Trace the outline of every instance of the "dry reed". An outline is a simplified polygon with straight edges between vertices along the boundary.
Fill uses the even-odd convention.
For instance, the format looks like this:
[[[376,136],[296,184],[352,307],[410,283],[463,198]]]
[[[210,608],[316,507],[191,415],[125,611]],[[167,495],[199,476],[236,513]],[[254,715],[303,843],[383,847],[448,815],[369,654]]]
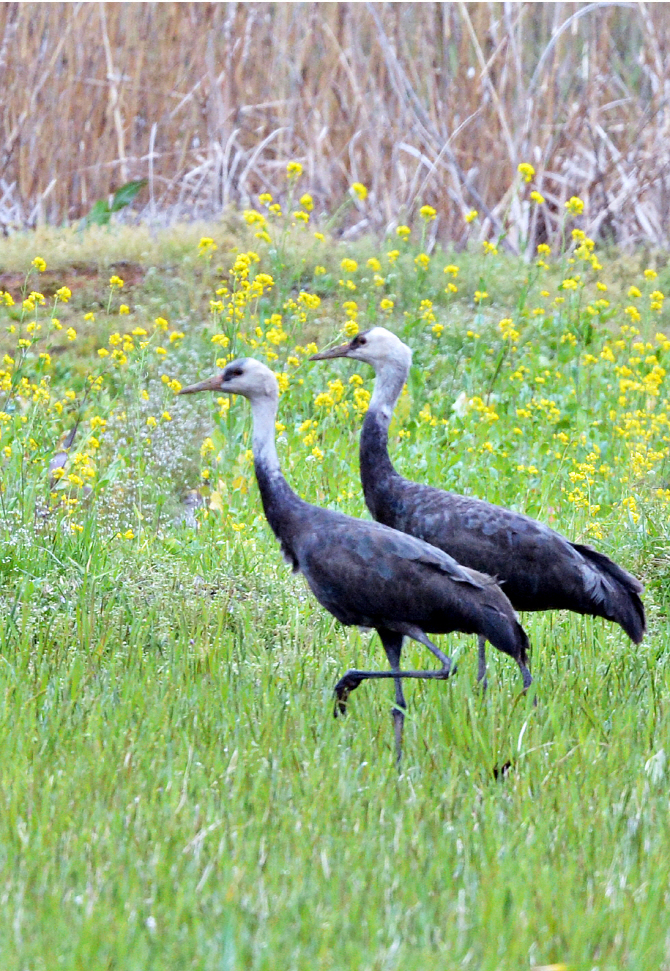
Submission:
[[[459,246],[474,233],[488,238],[505,234],[505,245],[516,252],[558,235],[566,198],[577,194],[587,203],[583,224],[588,233],[627,248],[637,244],[669,245],[670,113],[670,11],[667,4],[613,3],[235,4],[4,4],[0,8],[0,222],[4,230],[83,217],[95,201],[131,178],[148,178],[141,215],[156,222],[217,216],[230,203],[248,205],[259,192],[276,190],[288,159],[301,160],[318,211],[334,211],[354,180],[370,188],[369,200],[350,209],[342,229],[349,234],[387,229],[399,218],[410,222],[420,204],[432,204],[439,214],[430,232]],[[523,160],[533,164],[545,205],[532,205],[515,169]],[[481,221],[467,226],[463,214],[478,209]]]

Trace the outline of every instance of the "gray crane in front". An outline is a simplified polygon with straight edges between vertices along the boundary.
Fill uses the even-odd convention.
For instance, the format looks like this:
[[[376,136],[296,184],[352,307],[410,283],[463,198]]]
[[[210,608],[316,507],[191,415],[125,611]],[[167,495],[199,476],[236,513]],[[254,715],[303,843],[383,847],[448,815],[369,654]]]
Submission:
[[[291,490],[281,471],[275,444],[275,423],[278,401],[278,386],[273,372],[255,359],[234,360],[215,376],[182,389],[179,394],[212,391],[243,395],[250,400],[253,422],[253,450],[255,471],[266,517],[281,546],[282,552],[295,571],[301,571],[317,600],[343,624],[377,629],[392,670],[388,671],[349,670],[336,685],[336,712],[345,710],[348,694],[366,679],[391,678],[395,681],[395,705],[393,711],[397,755],[400,759],[405,705],[402,678],[447,679],[454,670],[451,660],[428,638],[427,633],[447,634],[456,631],[480,634],[518,663],[526,689],[532,681],[527,665],[528,640],[509,601],[492,578],[462,566],[449,555],[423,541],[375,522],[365,521],[307,503]],[[404,636],[424,645],[441,661],[438,670],[404,671],[399,667]]]

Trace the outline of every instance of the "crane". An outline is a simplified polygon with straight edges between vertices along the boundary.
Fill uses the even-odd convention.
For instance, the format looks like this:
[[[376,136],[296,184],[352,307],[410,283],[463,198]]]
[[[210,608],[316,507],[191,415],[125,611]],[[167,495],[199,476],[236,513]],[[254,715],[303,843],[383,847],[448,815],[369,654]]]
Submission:
[[[493,579],[458,564],[451,556],[421,540],[376,522],[357,519],[307,503],[290,488],[280,468],[275,443],[275,424],[278,402],[278,387],[274,372],[253,358],[233,360],[219,374],[181,389],[180,395],[209,391],[241,395],[250,400],[253,423],[252,446],[256,476],[266,517],[293,572],[302,572],[317,601],[342,623],[376,629],[388,658],[391,671],[348,670],[335,686],[335,714],[345,713],[348,695],[365,680],[392,678],[395,683],[394,725],[397,757],[400,761],[405,705],[401,679],[447,679],[456,668],[451,661],[426,635],[457,631],[480,634],[518,663],[526,690],[533,681],[527,666],[528,639],[508,599]],[[442,665],[438,670],[400,670],[403,637],[408,637],[427,647]]]
[[[529,517],[479,499],[456,494],[403,478],[395,469],[388,454],[388,431],[393,411],[408,376],[412,358],[411,349],[386,328],[377,326],[356,335],[351,341],[312,356],[312,361],[347,357],[373,366],[376,375],[372,398],[364,420],[360,440],[360,472],[367,507],[375,520],[421,539],[446,552],[463,565],[497,578],[514,608],[522,612],[566,609],[585,615],[599,616],[618,623],[635,643],[640,643],[647,627],[642,599],[643,585],[623,568],[589,545],[573,543],[549,527]],[[485,636],[479,633],[478,680],[486,687]]]

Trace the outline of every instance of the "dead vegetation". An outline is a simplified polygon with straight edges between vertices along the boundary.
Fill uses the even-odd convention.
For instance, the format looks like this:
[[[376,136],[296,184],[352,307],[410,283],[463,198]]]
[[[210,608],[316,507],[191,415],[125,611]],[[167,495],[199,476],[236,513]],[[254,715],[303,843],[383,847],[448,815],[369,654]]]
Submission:
[[[0,5],[0,225],[6,229],[79,219],[102,197],[130,179],[149,179],[134,212],[155,223],[216,216],[229,204],[247,205],[259,192],[275,190],[288,159],[301,161],[318,211],[334,212],[353,181],[365,183],[371,194],[348,212],[343,228],[348,234],[385,229],[400,219],[411,222],[417,205],[430,204],[439,212],[431,232],[458,245],[472,235],[505,236],[505,246],[515,251],[558,236],[566,198],[577,194],[587,203],[583,225],[588,234],[627,248],[640,243],[665,247],[670,239],[669,11],[666,4],[615,3],[235,4],[9,4]],[[547,201],[533,206],[515,170],[525,160],[537,173],[533,186]],[[480,221],[467,225],[463,215],[477,208]]]

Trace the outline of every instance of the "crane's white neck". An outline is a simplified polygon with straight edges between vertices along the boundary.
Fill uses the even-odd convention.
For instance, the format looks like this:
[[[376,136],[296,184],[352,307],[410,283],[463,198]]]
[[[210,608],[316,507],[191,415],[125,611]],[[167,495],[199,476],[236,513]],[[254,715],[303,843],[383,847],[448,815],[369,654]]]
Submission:
[[[376,415],[384,427],[388,429],[395,406],[408,376],[410,366],[396,361],[388,361],[377,368],[374,388],[369,410]]]
[[[255,463],[262,465],[266,472],[271,473],[279,472],[280,469],[275,440],[275,423],[278,402],[276,397],[267,395],[260,395],[250,400],[253,423],[252,447]]]

